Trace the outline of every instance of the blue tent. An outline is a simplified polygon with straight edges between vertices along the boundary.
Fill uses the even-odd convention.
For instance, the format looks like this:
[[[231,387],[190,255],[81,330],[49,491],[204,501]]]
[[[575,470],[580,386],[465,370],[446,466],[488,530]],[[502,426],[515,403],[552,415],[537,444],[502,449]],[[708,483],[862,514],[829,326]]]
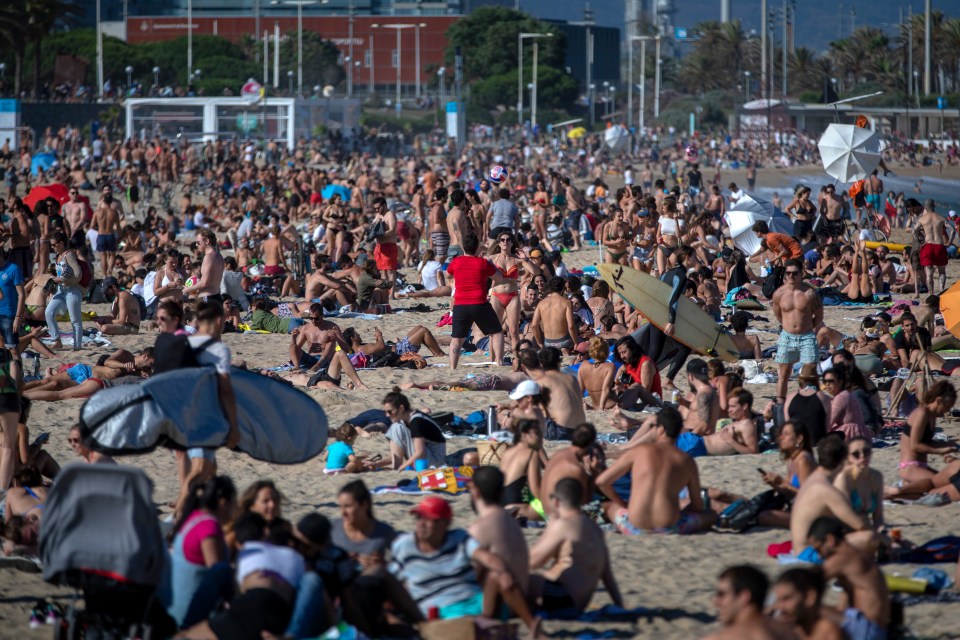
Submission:
[[[33,175],[37,175],[41,170],[46,171],[52,168],[56,162],[56,157],[52,154],[46,153],[42,153],[34,156],[31,163],[31,171]]]
[[[327,185],[322,189],[321,194],[324,200],[329,200],[335,195],[339,195],[343,201],[348,202],[351,196],[351,191],[349,188],[342,185]]]

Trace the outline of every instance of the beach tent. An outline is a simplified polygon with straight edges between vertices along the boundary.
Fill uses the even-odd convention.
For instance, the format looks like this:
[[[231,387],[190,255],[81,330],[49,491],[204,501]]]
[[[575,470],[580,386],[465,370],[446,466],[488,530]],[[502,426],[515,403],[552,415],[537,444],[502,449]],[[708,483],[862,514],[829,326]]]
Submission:
[[[745,194],[725,215],[730,235],[736,247],[747,256],[754,255],[760,248],[760,240],[752,230],[753,225],[760,220],[766,221],[771,231],[791,235],[793,231],[793,222],[781,211],[770,202]]]
[[[326,201],[330,200],[335,194],[340,196],[341,200],[345,202],[349,202],[351,195],[351,189],[345,186],[337,184],[331,184],[324,187],[321,192],[322,197]]]
[[[57,162],[56,158],[53,154],[47,153],[41,153],[36,155],[32,158],[31,165],[31,171],[33,175],[37,175],[41,170],[46,171],[56,166]]]

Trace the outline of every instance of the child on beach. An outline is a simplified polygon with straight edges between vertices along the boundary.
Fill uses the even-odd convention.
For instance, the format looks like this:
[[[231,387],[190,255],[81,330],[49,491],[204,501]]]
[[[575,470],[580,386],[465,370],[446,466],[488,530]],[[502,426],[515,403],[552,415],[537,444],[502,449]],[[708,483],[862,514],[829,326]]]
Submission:
[[[353,448],[353,444],[357,438],[358,430],[352,423],[345,422],[332,433],[336,441],[327,448],[327,460],[324,473],[330,475],[342,473],[358,473],[377,470],[389,464],[390,460],[382,460],[379,454],[368,460],[364,454],[357,454]]]

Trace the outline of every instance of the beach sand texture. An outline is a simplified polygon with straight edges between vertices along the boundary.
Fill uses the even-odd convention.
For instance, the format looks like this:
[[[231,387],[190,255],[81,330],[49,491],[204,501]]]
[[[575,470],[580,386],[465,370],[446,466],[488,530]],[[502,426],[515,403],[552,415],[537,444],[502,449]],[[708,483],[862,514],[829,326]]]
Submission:
[[[709,533],[692,537],[666,536],[631,538],[612,533],[606,535],[616,577],[628,607],[647,607],[651,614],[636,624],[547,622],[545,629],[553,637],[595,637],[609,633],[611,637],[694,638],[716,627],[711,599],[717,574],[728,565],[746,562],[755,564],[774,577],[780,569],[765,553],[768,544],[789,539],[786,530],[756,530],[743,534]],[[313,509],[336,517],[336,490],[353,477],[326,477],[321,471],[325,462],[318,458],[302,465],[278,466],[258,462],[223,449],[219,454],[220,471],[231,476],[240,490],[258,478],[273,478],[287,499],[282,514],[293,521]],[[445,359],[427,358],[432,365],[424,370],[386,369],[360,372],[370,391],[309,391],[327,413],[332,427],[366,409],[381,407],[382,397],[397,383],[460,376],[472,372],[497,372],[494,368],[462,366],[454,375]],[[28,629],[29,611],[38,597],[65,599],[70,592],[44,583],[39,575],[0,568],[0,638],[49,638],[51,628]],[[765,489],[756,467],[783,472],[783,466],[776,454],[698,459],[703,485],[753,495]],[[905,539],[920,543],[942,535],[957,534],[960,518],[957,503],[936,509],[910,505],[886,506],[887,526],[901,528]],[[67,431],[78,415],[82,400],[57,403],[34,403],[30,426],[32,436],[45,431],[51,434],[47,449],[63,464],[71,463],[72,455],[67,443]],[[960,621],[960,603],[915,605],[906,609],[906,622],[915,635],[926,638],[957,638]],[[286,363],[289,335],[226,335],[234,359],[268,367]],[[461,416],[508,398],[505,392],[469,392],[409,391],[412,406],[453,412]],[[381,327],[386,340],[400,339],[413,325],[424,324],[440,336],[450,331],[433,326],[443,313],[436,300],[428,299],[432,312],[391,314],[377,321],[347,320],[340,327],[355,326],[366,339],[372,339],[373,327]],[[155,483],[154,499],[165,518],[178,487],[173,453],[162,450],[149,455],[125,457],[121,462],[143,468]],[[419,498],[388,494],[375,497],[375,514],[403,531],[412,529],[413,519],[407,512]],[[826,323],[846,333],[854,333],[865,310],[833,307],[826,310]],[[897,478],[898,447],[875,450],[874,463],[890,484]],[[770,320],[754,324],[765,347],[775,342],[777,326],[770,311],[757,312]],[[391,485],[412,473],[381,472],[362,475],[368,486]],[[465,526],[473,519],[468,496],[454,497],[455,526]],[[356,442],[357,451],[388,454],[386,438],[379,435]],[[116,347],[137,349],[153,344],[154,334],[114,338]],[[747,386],[755,394],[755,410],[760,410],[775,393],[773,384]],[[569,267],[580,267],[597,261],[596,248],[565,256]],[[588,416],[602,432],[611,432],[609,413],[590,412]],[[594,609],[610,602],[607,593],[598,591],[591,604]],[[956,420],[942,422],[949,436],[960,436]],[[892,565],[884,570],[909,575],[916,567]],[[449,442],[448,453],[470,444],[464,438]],[[91,362],[104,351],[84,351],[82,361]],[[489,359],[480,353],[463,359],[464,365]],[[960,275],[958,263],[950,262],[951,283]],[[398,301],[394,309],[413,305],[413,301]],[[935,565],[953,575],[955,566]],[[528,540],[535,540],[538,530],[527,530]],[[411,270],[404,271],[412,282]]]

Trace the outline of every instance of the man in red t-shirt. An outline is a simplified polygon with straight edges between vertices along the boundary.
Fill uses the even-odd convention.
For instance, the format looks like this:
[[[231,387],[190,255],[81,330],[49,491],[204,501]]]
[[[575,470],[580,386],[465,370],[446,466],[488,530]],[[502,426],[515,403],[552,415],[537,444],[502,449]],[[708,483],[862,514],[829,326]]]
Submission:
[[[496,364],[501,365],[503,361],[504,344],[503,329],[501,323],[489,302],[488,293],[490,286],[488,280],[492,278],[495,284],[502,282],[502,274],[490,260],[475,256],[479,246],[479,239],[474,233],[463,238],[463,249],[466,254],[455,258],[447,265],[447,275],[455,280],[453,287],[452,335],[449,351],[451,368],[456,369],[459,359],[460,349],[474,323],[483,334],[490,337],[491,353]]]
[[[801,259],[803,256],[802,248],[799,242],[791,236],[770,231],[768,225],[765,221],[761,220],[756,222],[752,228],[757,237],[765,241],[767,250],[771,252],[775,257],[770,261],[774,263],[782,263],[789,259]]]

